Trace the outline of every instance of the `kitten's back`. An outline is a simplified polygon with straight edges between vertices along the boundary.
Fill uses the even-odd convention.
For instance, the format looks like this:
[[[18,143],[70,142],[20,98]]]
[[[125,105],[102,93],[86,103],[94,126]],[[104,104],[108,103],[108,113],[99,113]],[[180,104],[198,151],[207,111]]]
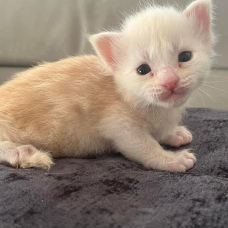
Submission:
[[[22,144],[30,143],[39,148],[52,150],[57,152],[62,150],[67,151],[72,151],[66,144],[68,138],[72,138],[68,134],[75,134],[75,140],[82,139],[88,137],[85,141],[90,142],[88,138],[97,135],[97,131],[95,131],[96,125],[101,117],[104,110],[110,105],[120,100],[115,88],[113,78],[108,76],[98,57],[94,56],[83,56],[70,58],[53,63],[46,63],[18,74],[15,78],[3,85],[0,89],[0,125],[1,129],[6,129],[1,132],[0,139],[2,141],[7,140]],[[72,147],[76,144],[80,145],[80,142],[76,143],[72,141]],[[20,132],[19,136],[13,133]],[[84,145],[84,151],[88,147]]]

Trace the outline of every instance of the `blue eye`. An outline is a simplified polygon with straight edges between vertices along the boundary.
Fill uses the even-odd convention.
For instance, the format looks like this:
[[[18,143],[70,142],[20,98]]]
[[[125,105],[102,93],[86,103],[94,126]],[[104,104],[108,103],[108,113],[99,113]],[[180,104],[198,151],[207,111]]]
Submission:
[[[191,52],[187,51],[184,51],[180,53],[179,56],[178,61],[181,62],[185,62],[190,61],[192,56]]]
[[[146,64],[143,64],[137,68],[137,72],[141,75],[145,75],[149,73],[151,71],[150,67]]]

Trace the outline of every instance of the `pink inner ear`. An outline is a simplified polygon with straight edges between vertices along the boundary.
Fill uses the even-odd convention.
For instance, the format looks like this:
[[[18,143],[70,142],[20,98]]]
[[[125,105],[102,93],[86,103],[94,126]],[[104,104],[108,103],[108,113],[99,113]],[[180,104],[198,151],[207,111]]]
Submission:
[[[201,32],[206,33],[208,33],[210,29],[210,8],[208,4],[202,3],[201,4],[197,4],[194,6],[189,10],[188,10],[186,14],[188,17],[192,17],[196,19],[197,27],[200,28]]]
[[[101,54],[105,60],[108,64],[109,65],[113,67],[115,63],[113,56],[112,47],[112,41],[110,37],[108,36],[103,37],[102,39],[98,40],[97,44],[99,51],[100,49]]]

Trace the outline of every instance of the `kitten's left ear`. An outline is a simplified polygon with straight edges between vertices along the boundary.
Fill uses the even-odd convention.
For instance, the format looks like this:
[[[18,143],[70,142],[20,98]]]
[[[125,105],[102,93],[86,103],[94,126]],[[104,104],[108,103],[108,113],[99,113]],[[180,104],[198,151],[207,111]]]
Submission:
[[[193,21],[198,32],[202,34],[199,35],[206,35],[208,39],[209,38],[210,38],[211,27],[212,1],[210,0],[199,0],[192,2],[185,10],[183,13],[190,19]]]

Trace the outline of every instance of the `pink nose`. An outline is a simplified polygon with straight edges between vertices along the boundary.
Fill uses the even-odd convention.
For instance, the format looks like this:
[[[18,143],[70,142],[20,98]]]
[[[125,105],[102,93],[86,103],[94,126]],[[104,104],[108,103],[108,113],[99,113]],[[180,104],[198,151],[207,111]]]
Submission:
[[[179,78],[178,78],[174,77],[176,78],[171,78],[164,81],[161,85],[168,90],[173,91],[176,87],[179,80]]]

